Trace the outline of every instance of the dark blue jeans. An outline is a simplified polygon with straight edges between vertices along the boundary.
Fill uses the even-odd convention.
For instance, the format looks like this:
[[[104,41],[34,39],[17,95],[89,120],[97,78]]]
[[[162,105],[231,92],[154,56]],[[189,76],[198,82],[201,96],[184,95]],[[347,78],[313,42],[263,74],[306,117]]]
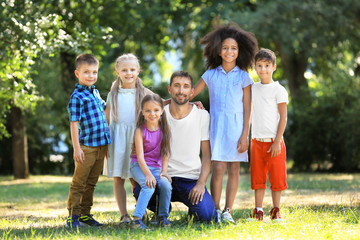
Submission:
[[[197,204],[193,205],[188,198],[191,190],[196,184],[197,180],[190,179],[178,177],[172,177],[172,193],[171,202],[181,202],[185,204],[189,208],[188,212],[190,216],[194,216],[195,220],[205,221],[209,221],[213,220],[217,221],[217,217],[215,205],[213,200],[211,196],[205,186],[205,193],[202,201]],[[157,212],[158,204],[159,192],[157,189],[149,202],[147,208],[153,212]],[[139,185],[135,187],[133,193],[135,198],[138,199],[139,194],[141,189]]]

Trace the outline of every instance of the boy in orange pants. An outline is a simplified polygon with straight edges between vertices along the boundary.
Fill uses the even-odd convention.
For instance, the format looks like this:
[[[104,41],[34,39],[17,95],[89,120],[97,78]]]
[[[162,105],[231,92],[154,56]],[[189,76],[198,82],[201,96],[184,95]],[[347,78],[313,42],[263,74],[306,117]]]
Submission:
[[[250,158],[251,178],[251,187],[255,192],[255,208],[247,220],[263,220],[263,201],[265,193],[267,177],[269,174],[269,179],[271,186],[273,206],[270,212],[270,216],[271,220],[281,220],[280,211],[280,205],[281,191],[287,189],[286,174],[286,150],[283,138],[287,120],[287,112],[288,94],[284,87],[277,82],[274,82],[272,78],[273,73],[276,69],[276,58],[274,52],[268,49],[260,49],[255,58],[255,69],[261,81],[254,84],[252,88],[253,111],[252,116],[252,134]]]

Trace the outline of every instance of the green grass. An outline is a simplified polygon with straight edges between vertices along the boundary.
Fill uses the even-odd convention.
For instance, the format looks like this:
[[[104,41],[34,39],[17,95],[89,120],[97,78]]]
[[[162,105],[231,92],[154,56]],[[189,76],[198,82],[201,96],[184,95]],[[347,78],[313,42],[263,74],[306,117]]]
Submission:
[[[105,177],[101,177],[95,192],[93,212],[94,217],[106,225],[101,228],[84,228],[77,230],[68,229],[64,227],[67,213],[66,204],[71,177],[51,176],[32,176],[27,180],[14,180],[9,176],[0,176],[0,238],[5,239],[303,239],[359,239],[360,233],[359,215],[360,205],[360,174],[289,174],[288,179],[289,189],[283,192],[281,213],[284,219],[283,223],[274,223],[269,220],[268,212],[271,208],[270,190],[267,190],[264,204],[266,216],[264,222],[247,222],[246,219],[254,205],[253,193],[250,189],[250,178],[248,174],[241,174],[239,188],[232,213],[237,224],[232,225],[210,224],[194,222],[187,217],[186,207],[179,203],[173,204],[173,210],[170,215],[173,225],[170,229],[163,229],[150,225],[151,231],[132,230],[125,226],[118,225],[120,216],[113,195],[112,180]],[[128,201],[128,207],[131,214],[134,209],[135,202],[132,197],[129,183],[127,183]],[[220,204],[224,207],[224,194]],[[224,190],[225,186],[226,179],[224,179]]]

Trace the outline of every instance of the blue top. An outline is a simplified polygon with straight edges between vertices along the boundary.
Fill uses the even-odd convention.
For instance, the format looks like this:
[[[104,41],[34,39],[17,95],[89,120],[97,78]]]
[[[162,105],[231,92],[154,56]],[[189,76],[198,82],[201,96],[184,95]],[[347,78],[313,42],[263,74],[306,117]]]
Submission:
[[[243,88],[253,84],[253,80],[250,75],[236,66],[232,70],[227,73],[222,66],[216,67],[218,68],[207,70],[202,76],[202,78],[205,82],[209,90],[210,100],[210,141],[212,156],[212,160],[231,162],[248,162],[248,156],[247,151],[241,154],[237,152],[237,145],[243,130]]]
[[[161,128],[158,129],[154,131],[151,131],[144,125],[142,129],[143,140],[143,144],[144,158],[147,165],[148,166],[152,167],[161,168],[162,166],[161,146],[162,138],[162,133]],[[130,162],[137,162],[137,156],[138,155],[135,154],[131,155],[132,161]]]
[[[78,84],[77,83],[75,89],[70,98],[67,108],[69,115],[70,121],[79,121],[79,141],[81,145],[89,146],[94,147],[98,146],[107,145],[111,143],[109,129],[104,111],[105,107],[106,106],[99,93],[95,88],[95,86],[91,86],[91,88]]]

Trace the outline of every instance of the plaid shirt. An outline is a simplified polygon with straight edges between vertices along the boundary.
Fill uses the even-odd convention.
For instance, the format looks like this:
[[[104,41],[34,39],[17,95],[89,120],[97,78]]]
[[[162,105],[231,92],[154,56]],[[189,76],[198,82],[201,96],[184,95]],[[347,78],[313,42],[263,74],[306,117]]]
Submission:
[[[93,147],[111,144],[109,128],[104,112],[105,106],[105,101],[101,97],[99,93],[95,88],[95,86],[91,86],[91,89],[85,86],[78,84],[77,83],[75,89],[72,94],[67,108],[69,115],[71,121],[79,121],[79,138],[80,144]]]

